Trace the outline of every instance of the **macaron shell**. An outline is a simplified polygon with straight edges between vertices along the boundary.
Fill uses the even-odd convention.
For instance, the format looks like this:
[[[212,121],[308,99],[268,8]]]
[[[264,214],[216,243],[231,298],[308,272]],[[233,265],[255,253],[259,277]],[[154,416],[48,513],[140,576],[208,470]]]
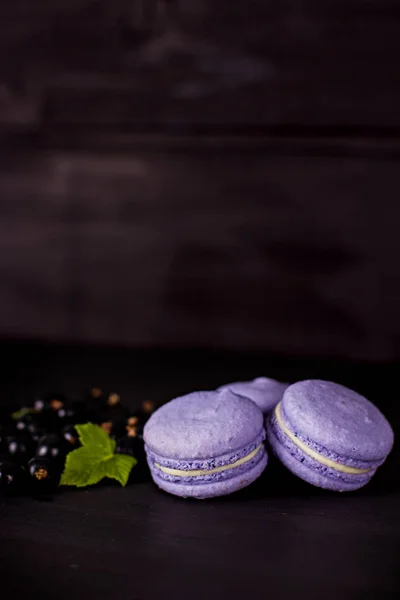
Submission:
[[[253,442],[263,432],[263,415],[259,408],[250,400],[237,395],[229,390],[221,391],[195,392],[171,401],[160,408],[151,416],[144,429],[144,440],[148,447],[156,454],[168,458],[195,460],[211,458],[230,453]]]
[[[285,392],[281,404],[285,418],[291,430],[338,454],[351,458],[365,460],[377,460],[384,459],[390,451],[393,445],[394,436],[390,424],[378,409],[365,398],[352,390],[335,383],[318,380],[307,380],[290,385]]]
[[[268,425],[267,430],[269,443],[274,453],[284,466],[295,475],[314,486],[329,490],[340,492],[353,491],[361,488],[369,482],[375,471],[372,471],[370,475],[367,475],[360,479],[360,477],[345,481],[339,477],[335,479],[327,476],[322,471],[312,469],[290,453],[289,450],[282,445],[273,433]]]
[[[294,474],[315,486],[321,487],[335,491],[349,491],[358,489],[366,485],[375,473],[377,468],[372,467],[370,472],[355,475],[332,469],[323,464],[316,461],[304,452],[287,438],[279,429],[275,420],[270,418],[267,424],[267,434],[269,443],[274,453],[287,468]]]
[[[264,377],[260,377],[251,381],[243,382],[236,382],[219,387],[218,390],[228,389],[235,393],[250,399],[257,404],[264,414],[266,414],[272,410],[279,402],[282,398],[284,392],[290,384],[283,383],[276,380]]]
[[[184,483],[178,483],[167,481],[157,476],[157,474],[152,472],[153,479],[160,489],[174,495],[186,498],[193,497],[191,498],[203,499],[231,494],[253,483],[263,472],[267,464],[267,455],[265,452],[262,458],[252,469],[224,481],[211,482],[200,485],[192,485]]]

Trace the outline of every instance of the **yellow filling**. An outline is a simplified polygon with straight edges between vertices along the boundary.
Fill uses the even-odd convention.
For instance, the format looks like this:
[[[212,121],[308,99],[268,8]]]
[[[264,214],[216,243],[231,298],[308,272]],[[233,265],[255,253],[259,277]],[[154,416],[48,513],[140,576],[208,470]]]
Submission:
[[[259,446],[246,456],[242,458],[231,464],[225,465],[208,470],[203,469],[191,470],[183,470],[175,469],[163,466],[155,462],[156,467],[165,473],[174,476],[189,477],[205,475],[221,472],[237,467],[251,460],[257,453],[262,447],[262,442]]]
[[[281,407],[279,402],[275,410],[275,414],[280,428],[290,440],[306,454],[321,464],[338,471],[350,474],[365,474],[373,469],[361,469],[340,464],[317,453],[317,452],[310,448],[295,436],[286,426],[283,421],[281,414]]]

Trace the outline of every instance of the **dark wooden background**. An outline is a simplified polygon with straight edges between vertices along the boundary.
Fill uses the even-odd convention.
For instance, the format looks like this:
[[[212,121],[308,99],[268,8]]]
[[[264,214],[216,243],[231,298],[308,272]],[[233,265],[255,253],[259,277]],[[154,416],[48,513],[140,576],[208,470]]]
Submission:
[[[0,335],[6,337],[151,346],[191,346],[264,349],[273,352],[333,355],[372,360],[400,359],[399,197],[400,117],[400,8],[395,0],[246,0],[182,0],[166,4],[145,2],[145,14],[138,0],[18,0],[0,3]]]

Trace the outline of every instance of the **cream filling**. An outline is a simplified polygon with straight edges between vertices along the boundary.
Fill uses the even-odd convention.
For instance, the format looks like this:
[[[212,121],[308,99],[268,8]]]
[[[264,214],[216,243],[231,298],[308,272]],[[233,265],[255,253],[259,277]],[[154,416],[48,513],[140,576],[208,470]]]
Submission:
[[[204,469],[188,470],[183,470],[166,467],[161,465],[157,463],[153,463],[156,467],[165,473],[173,476],[188,477],[208,475],[225,471],[239,466],[251,460],[258,452],[262,446],[262,442],[260,445],[247,455],[238,460],[233,463],[227,465],[223,465],[209,470]]]
[[[343,465],[321,455],[309,447],[295,436],[286,426],[283,421],[281,413],[281,406],[279,402],[275,410],[275,413],[278,424],[281,429],[290,440],[306,454],[321,464],[338,471],[350,474],[365,474],[372,470],[371,468],[365,469],[361,469]]]

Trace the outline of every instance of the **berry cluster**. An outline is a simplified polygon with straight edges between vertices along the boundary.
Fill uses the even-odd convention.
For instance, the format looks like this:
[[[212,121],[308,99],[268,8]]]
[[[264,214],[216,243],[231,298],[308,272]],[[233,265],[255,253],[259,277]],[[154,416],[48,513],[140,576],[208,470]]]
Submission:
[[[144,401],[140,410],[132,412],[122,404],[118,393],[105,393],[99,388],[92,388],[81,400],[72,402],[62,394],[48,394],[36,399],[32,406],[26,406],[11,415],[6,411],[0,414],[0,492],[14,493],[47,494],[54,492],[58,486],[68,453],[80,446],[79,437],[74,425],[89,422],[99,425],[116,441],[116,453],[133,455],[138,462],[135,480],[141,480],[147,473],[147,469],[142,434],[144,425],[154,410],[154,404],[149,401]]]

